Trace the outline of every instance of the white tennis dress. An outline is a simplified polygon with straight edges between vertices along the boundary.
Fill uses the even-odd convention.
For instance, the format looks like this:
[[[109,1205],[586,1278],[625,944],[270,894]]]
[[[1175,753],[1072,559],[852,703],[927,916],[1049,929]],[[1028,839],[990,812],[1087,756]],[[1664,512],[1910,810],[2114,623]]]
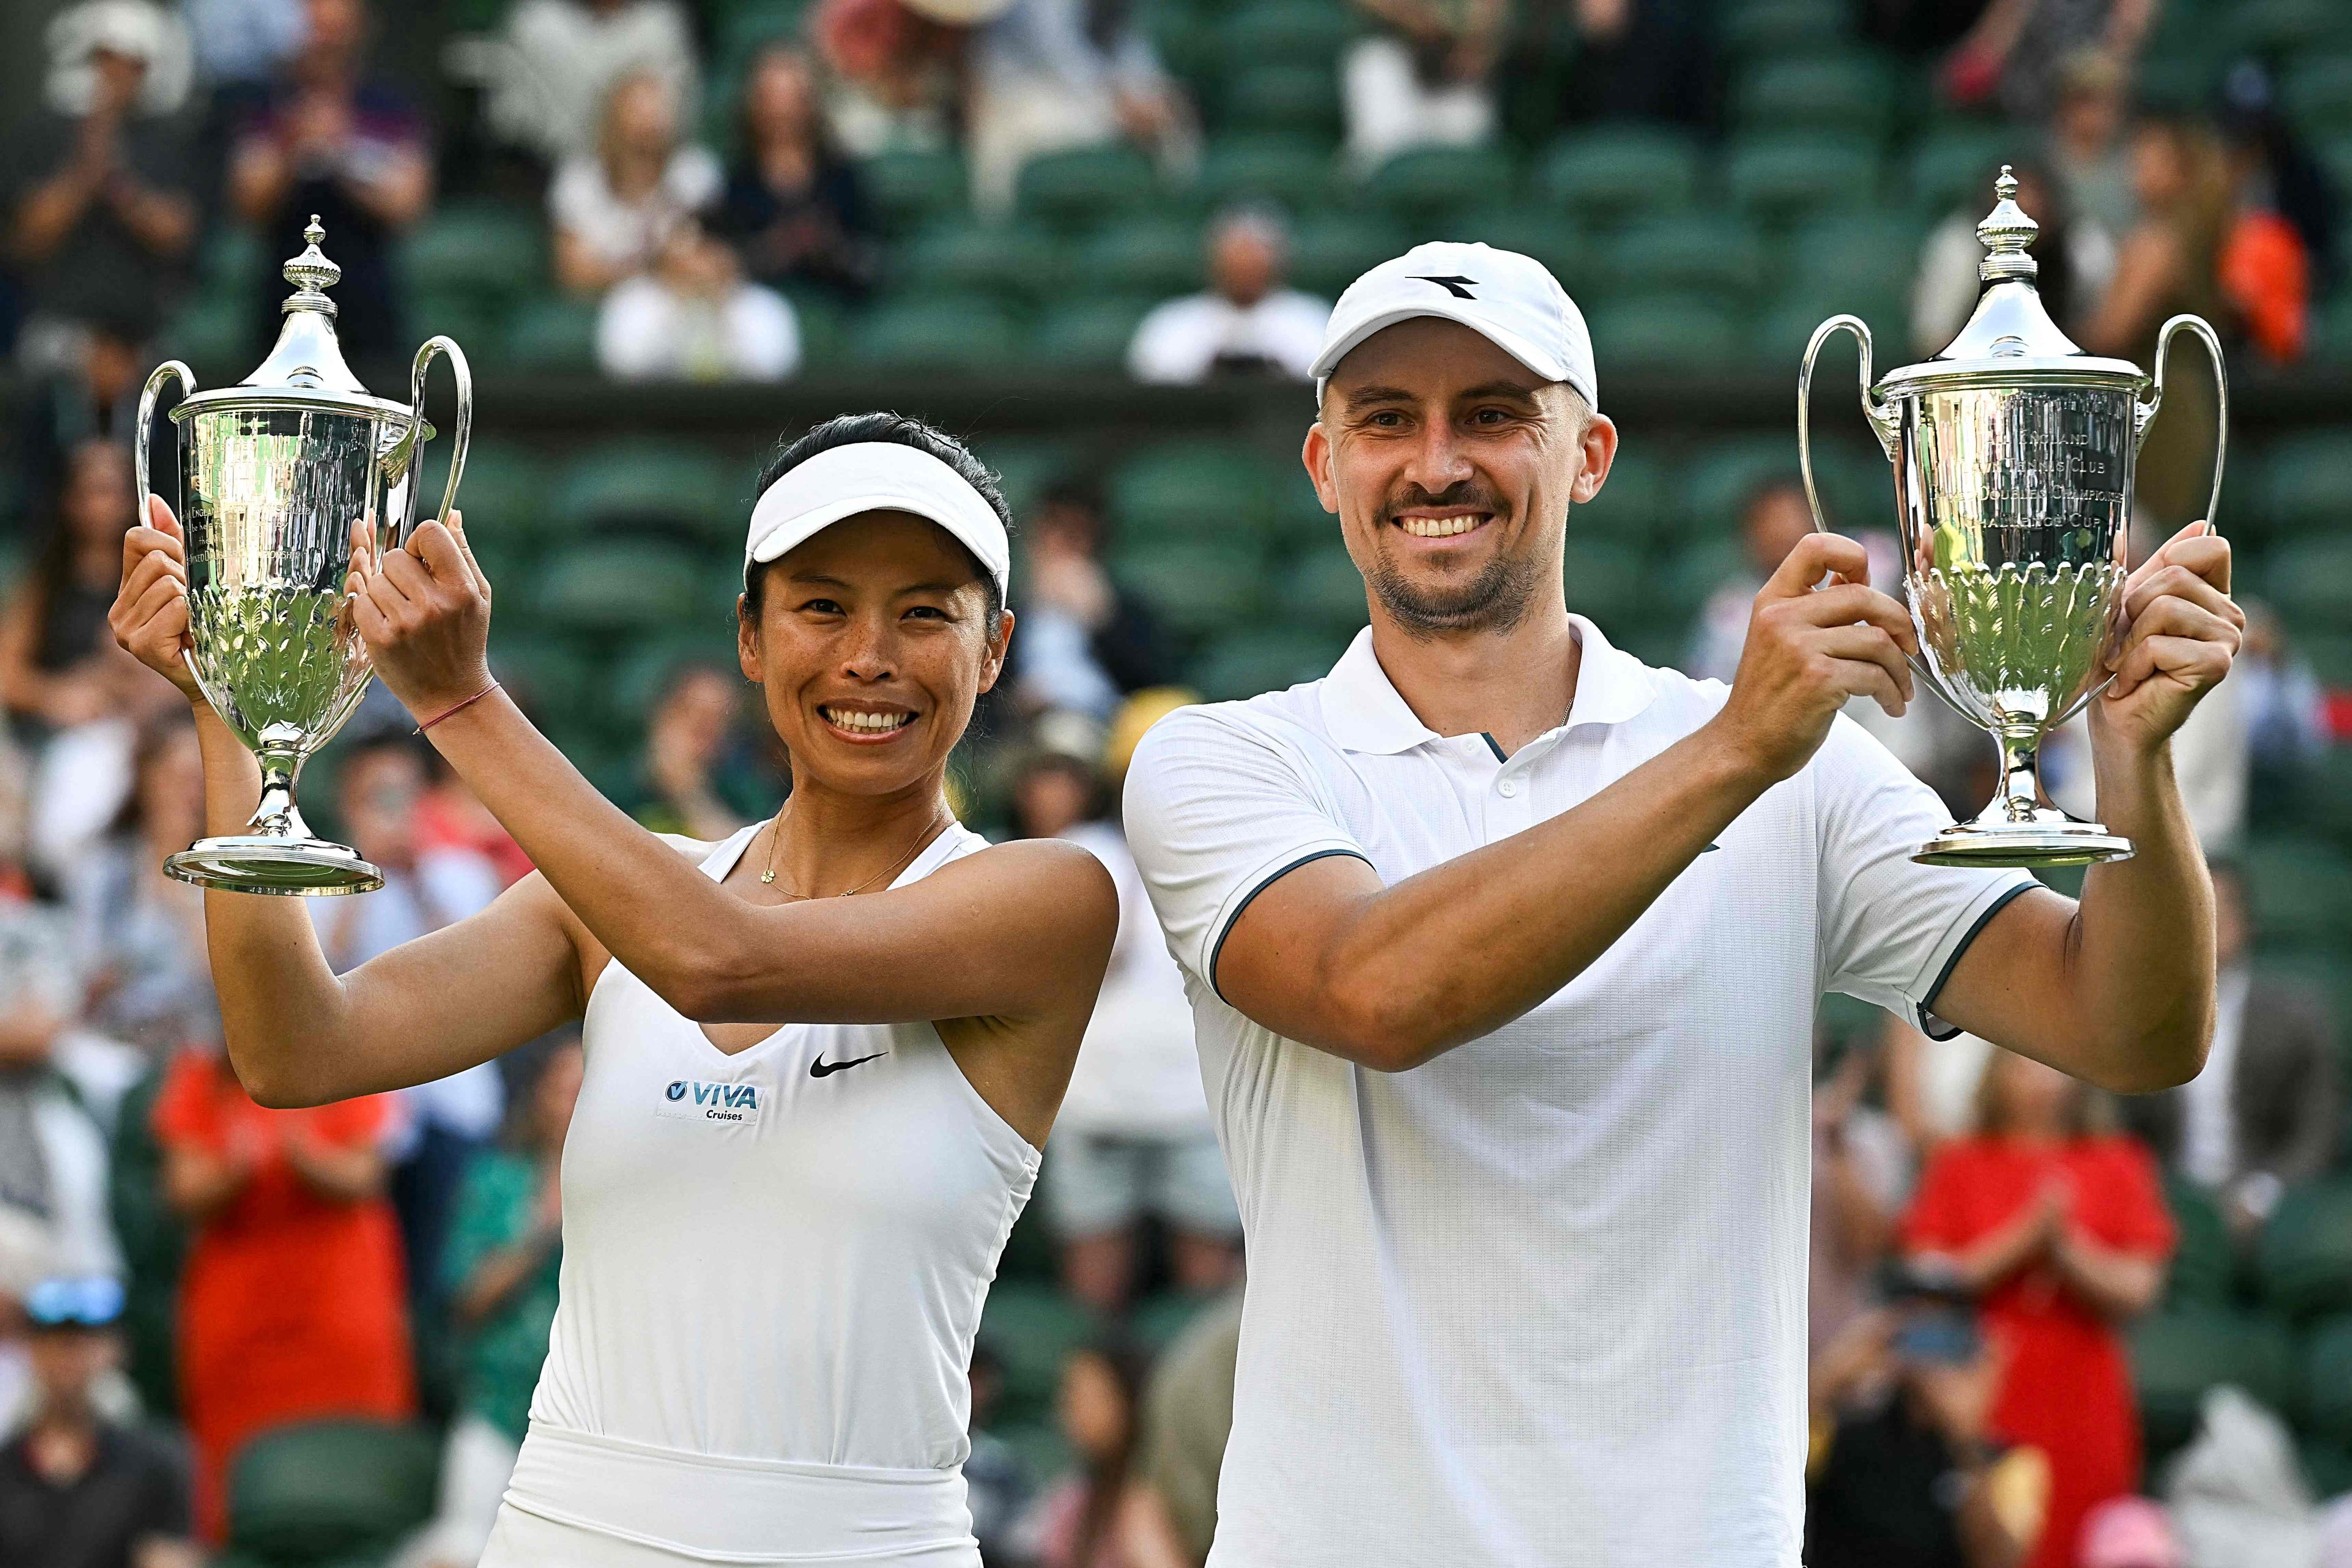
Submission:
[[[596,980],[583,1026],[587,1070],[562,1162],[564,1242],[559,1310],[520,1454],[483,1568],[643,1568],[682,1563],[888,1564],[892,1568],[978,1568],[961,1465],[968,1453],[969,1359],[984,1298],[1008,1233],[1031,1192],[1041,1158],[972,1089],[930,1025],[787,1025],[749,1049],[730,1056],[615,960]],[[986,843],[952,824],[893,883],[903,886]],[[755,827],[716,847],[701,868],[716,880],[734,867]]]

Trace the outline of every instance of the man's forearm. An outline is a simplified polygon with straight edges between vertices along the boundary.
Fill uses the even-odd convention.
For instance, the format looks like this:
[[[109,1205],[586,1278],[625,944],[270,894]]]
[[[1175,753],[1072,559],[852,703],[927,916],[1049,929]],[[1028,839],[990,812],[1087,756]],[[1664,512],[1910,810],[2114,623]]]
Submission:
[[[1429,869],[1365,900],[1327,954],[1321,994],[1349,1038],[1326,1046],[1353,1058],[1377,1043],[1384,1068],[1410,1067],[1501,1026],[1550,997],[1604,952],[1769,783],[1708,727],[1681,741],[1586,802],[1521,833]],[[1321,1026],[1306,1018],[1284,1021],[1284,1032],[1318,1045]]]
[[[2130,839],[2136,853],[2127,859],[2094,866],[2087,874],[2069,946],[2070,978],[2092,1046],[2083,1074],[2115,1088],[2162,1088],[2188,1080],[2200,1068],[2211,1034],[2215,989],[2214,910],[2208,869],[2176,782],[2168,743],[2149,754],[2133,755],[2119,745],[2095,745],[2098,810],[2105,826]]]

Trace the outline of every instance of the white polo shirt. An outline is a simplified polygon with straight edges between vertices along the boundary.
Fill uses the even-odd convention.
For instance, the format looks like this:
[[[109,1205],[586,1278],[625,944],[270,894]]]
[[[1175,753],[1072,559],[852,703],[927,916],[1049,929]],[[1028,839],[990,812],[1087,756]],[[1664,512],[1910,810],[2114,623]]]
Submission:
[[[1843,717],[1808,767],[1759,797],[1586,973],[1522,1018],[1408,1072],[1384,1075],[1276,1035],[1228,1005],[1209,984],[1219,945],[1248,900],[1282,874],[1319,855],[1356,855],[1390,885],[1573,807],[1706,722],[1728,689],[1642,665],[1579,616],[1582,663],[1569,720],[1505,762],[1486,736],[1438,737],[1413,716],[1361,634],[1328,679],[1247,700],[1179,710],[1149,731],[1128,775],[1126,829],[1192,1002],[1204,1083],[1245,1224],[1250,1273],[1212,1568],[1368,1568],[1377,1564],[1797,1567],[1802,1533],[1811,1039],[1818,994],[1833,988],[1907,1012],[1930,1000],[1976,929],[2032,880],[2022,872],[1927,868],[1908,857],[1949,815],[1879,743]]]

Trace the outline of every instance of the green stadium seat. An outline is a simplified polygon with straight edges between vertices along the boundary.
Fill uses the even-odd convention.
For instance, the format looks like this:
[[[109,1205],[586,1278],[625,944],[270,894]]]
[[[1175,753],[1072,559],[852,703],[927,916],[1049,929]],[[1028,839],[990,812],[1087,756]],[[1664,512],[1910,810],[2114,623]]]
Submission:
[[[568,458],[556,495],[556,517],[564,530],[675,531],[716,538],[738,524],[735,486],[723,463],[702,444],[641,438],[607,441]]]
[[[1705,371],[1717,369],[1743,357],[1740,334],[1729,310],[1717,300],[1701,295],[1659,295],[1597,306],[1591,313],[1591,332],[1603,363],[1649,370]]]
[[[2323,1499],[2335,1499],[2352,1491],[2352,1449],[2335,1443],[2314,1441],[2300,1445],[2298,1456],[2314,1497]]]
[[[947,223],[918,234],[900,252],[893,270],[902,286],[927,294],[980,294],[1014,300],[1040,298],[1053,291],[1061,275],[1064,253],[1049,235],[1033,226],[968,220]]]
[[[202,240],[196,274],[205,289],[245,297],[255,290],[265,271],[274,279],[282,258],[267,258],[258,234],[248,225],[232,221],[217,221]]]
[[[1090,1310],[1051,1286],[1000,1279],[988,1293],[979,1332],[1003,1367],[1003,1414],[1007,1425],[1024,1420],[1041,1420],[1050,1416],[1063,1363],[1069,1353],[1094,1340],[1102,1328]]]
[[[1625,228],[1601,245],[1601,273],[1612,296],[1686,292],[1722,298],[1745,298],[1754,292],[1764,272],[1763,248],[1751,226],[1734,215],[1693,212],[1650,219]]]
[[[1591,249],[1582,230],[1565,215],[1523,204],[1514,204],[1468,212],[1448,226],[1449,236],[1528,255],[1545,264],[1573,294],[1578,293],[1591,265]]]
[[[1612,222],[1633,215],[1672,211],[1690,205],[1698,194],[1701,163],[1698,148],[1687,135],[1664,129],[1626,127],[1571,133],[1557,141],[1546,153],[1536,183],[1542,196],[1563,205],[1572,215],[1590,221]]]
[[[404,241],[400,258],[408,286],[421,293],[467,292],[499,299],[539,289],[548,275],[548,262],[540,226],[529,210],[515,205],[468,204],[439,209],[425,217]]]
[[[1033,341],[1032,362],[1066,371],[1106,373],[1120,369],[1138,325],[1155,301],[1141,296],[1105,296],[1078,300],[1049,311]]]
[[[1082,248],[1071,274],[1090,292],[1105,294],[1135,294],[1157,300],[1194,292],[1204,285],[1203,236],[1197,226],[1176,217],[1122,224],[1103,231]]]
[[[1734,536],[1720,534],[1696,536],[1674,548],[1654,572],[1654,607],[1689,620],[1718,587],[1736,574],[1750,571],[1744,550]]]
[[[242,291],[205,291],[189,296],[155,335],[155,353],[185,360],[198,372],[200,384],[215,384],[222,374],[236,377],[251,368],[248,359],[258,351],[252,339],[255,317],[250,297]]]
[[[870,310],[851,348],[859,369],[904,372],[996,370],[1022,357],[1022,335],[1012,315],[1003,306],[987,298],[938,296],[884,302]]]
[[[1218,137],[1208,145],[1195,190],[1211,209],[1242,202],[1265,202],[1295,212],[1326,204],[1335,190],[1335,161],[1328,144],[1311,137],[1275,134],[1250,134]]]
[[[853,310],[835,291],[820,286],[787,282],[781,290],[793,310],[799,336],[801,355],[798,374],[832,367],[840,360],[848,333],[848,319]]]
[[[2352,1315],[2336,1315],[2312,1326],[2304,1341],[2305,1427],[2314,1436],[2338,1447],[2352,1449]]]
[[[1223,81],[1223,129],[1235,132],[1280,132],[1336,138],[1340,125],[1341,114],[1338,75],[1330,66],[1271,64],[1235,70]]]
[[[1992,184],[2002,163],[2017,161],[2026,141],[2016,130],[1963,122],[1924,133],[1914,145],[1906,166],[1906,194],[1916,210],[1937,217],[1956,210],[1990,210],[1993,199]]]
[[[1745,127],[1817,132],[1875,141],[1884,138],[1893,121],[1897,87],[1895,73],[1884,62],[1863,55],[1762,61],[1739,76],[1730,94],[1735,120]]]
[[[1114,575],[1151,605],[1160,620],[1181,637],[1199,640],[1244,626],[1259,612],[1266,584],[1262,556],[1252,541],[1196,540],[1126,547],[1112,562]]]
[[[1835,0],[1741,0],[1740,4],[1722,7],[1717,26],[1717,42],[1727,53],[1739,58],[1811,53],[1851,31],[1851,7]]]
[[[1713,372],[1745,358],[1738,327],[1727,305],[1704,294],[1644,294],[1642,298],[1610,301],[1591,309],[1592,342],[1606,364],[1660,372]]]
[[[2189,1305],[2227,1309],[2235,1299],[2239,1268],[2237,1250],[2223,1216],[2210,1194],[2201,1187],[2168,1172],[2164,1183],[2165,1203],[2173,1218],[2179,1239],[2167,1271],[2164,1302],[2168,1309]]]
[[[1675,517],[1668,492],[1664,455],[1653,449],[1621,445],[1600,494],[1582,507],[1570,510],[1569,527],[1570,535],[1603,540],[1630,548],[1646,548],[1675,531]]]
[[[1294,229],[1289,272],[1297,287],[1333,300],[1365,269],[1402,253],[1410,245],[1409,231],[1392,220],[1374,214],[1328,213],[1302,218]]]
[[[878,223],[892,233],[908,234],[969,209],[969,175],[961,157],[951,151],[902,150],[880,153],[864,161],[859,169],[866,198]]]
[[[537,635],[505,614],[502,600],[500,611],[493,616],[489,658],[492,673],[509,688],[540,726],[566,743],[581,730],[593,726],[598,710],[605,705],[604,681],[597,664],[565,637]]]
[[[712,8],[719,12],[714,26],[714,56],[722,77],[736,77],[760,49],[772,43],[793,43],[802,38],[813,5],[809,0],[730,0],[725,5]],[[736,94],[709,94],[731,110]]]
[[[1138,8],[1134,16],[1168,69],[1196,90],[1214,86],[1223,68],[1224,55],[1213,14],[1205,7],[1186,4],[1160,4]]]
[[[2156,53],[2144,58],[2134,69],[2134,97],[2138,106],[2147,112],[2194,115],[2204,112],[2213,98],[2226,57],[2209,47],[2200,52],[2178,54]]]
[[[1340,539],[1339,520],[1325,510],[1299,462],[1276,460],[1269,466],[1265,479],[1271,494],[1270,532],[1276,549],[1316,551],[1330,546]]]
[[[2264,1226],[2256,1253],[2256,1270],[2264,1303],[2273,1311],[2300,1321],[2352,1310],[2352,1179],[2339,1175],[2335,1180],[2292,1188],[2284,1194]]]
[[[2326,433],[2290,436],[2273,442],[2267,450],[2257,502],[2263,531],[2283,538],[2300,534],[2320,537],[2339,535],[2352,521],[2352,436]]]
[[[383,1553],[432,1515],[439,1454],[432,1436],[421,1427],[359,1420],[333,1420],[282,1427],[256,1437],[236,1455],[227,1480],[228,1536],[232,1547],[268,1560],[290,1563],[311,1563]]]
[[[1907,297],[1925,237],[1921,226],[1896,214],[1859,212],[1833,214],[1816,218],[1792,234],[1787,249],[1790,279],[1840,297]]]
[[[1328,72],[1336,70],[1338,56],[1354,29],[1349,7],[1325,0],[1257,0],[1228,15],[1218,31],[1227,66],[1240,69],[1265,64],[1310,67]]]
[[[705,574],[694,554],[677,546],[648,540],[584,542],[548,559],[529,601],[534,621],[551,629],[584,636],[647,632],[690,624],[702,596]]]
[[[1617,620],[1638,617],[1651,595],[1651,578],[1639,550],[1572,527],[1566,543],[1563,573],[1567,604],[1571,610],[1591,616],[1605,625]]]
[[[1217,1296],[1171,1289],[1156,1292],[1137,1303],[1129,1312],[1129,1329],[1137,1343],[1155,1357],[1166,1350],[1203,1310],[1217,1301]]]
[[[2292,58],[2330,44],[2352,41],[2352,16],[2339,0],[2239,0],[2221,16],[2221,32],[2239,50]]]
[[[1427,233],[1450,229],[1452,218],[1469,209],[1507,203],[1515,195],[1518,178],[1516,164],[1507,151],[1497,147],[1421,147],[1400,153],[1373,169],[1363,183],[1363,199]]]
[[[1755,320],[1748,343],[1756,364],[1787,373],[1792,390],[1805,345],[1822,321],[1839,312],[1860,315],[1871,325],[1884,368],[1888,354],[1908,341],[1907,303],[1883,292],[1866,296],[1857,291],[1841,294],[1824,290],[1811,279],[1792,279],[1790,290],[1772,298]],[[1822,370],[1818,374],[1826,382],[1830,373]]]
[[[1235,700],[1325,677],[1347,646],[1344,637],[1296,629],[1238,631],[1223,637],[1192,668],[1192,683],[1212,700]]]
[[[518,559],[528,552],[553,518],[548,506],[549,466],[534,452],[495,436],[474,437],[457,492],[457,507],[465,512],[469,540],[488,563],[491,558]],[[428,461],[424,496],[425,505],[437,505],[446,467]],[[437,437],[427,448],[429,458],[446,443]]]
[[[2343,536],[2340,523],[2336,537],[2300,537],[2273,550],[2262,576],[2269,597],[2292,624],[2338,632],[2352,631],[2352,540]]]
[[[1879,198],[1881,171],[1875,153],[1853,141],[1801,134],[1771,134],[1744,138],[1732,145],[1724,161],[1724,190],[1735,207],[1769,220],[1833,209],[1874,209]]]
[[[1029,511],[1048,487],[1062,481],[1085,468],[1080,448],[1075,442],[1007,437],[988,438],[975,449],[998,479],[999,488],[1017,519]],[[1020,535],[1016,531],[1014,548],[1020,550]]]
[[[109,1214],[124,1262],[126,1298],[121,1327],[128,1352],[127,1372],[150,1415],[168,1418],[178,1407],[179,1389],[176,1370],[178,1283],[187,1241],[186,1226],[164,1196],[164,1152],[153,1129],[152,1113],[164,1082],[164,1064],[157,1060],[127,1089],[117,1107],[107,1163]]]
[[[470,289],[426,291],[415,290],[406,300],[406,313],[414,336],[420,339],[433,335],[447,335],[467,350],[475,362],[493,360],[496,344],[502,346],[505,313],[499,302]],[[405,386],[386,393],[404,397]]]
[[[1301,554],[1284,574],[1276,597],[1283,617],[1322,631],[1351,634],[1368,621],[1365,582],[1351,558],[1336,539],[1337,519],[1329,519],[1334,535],[1333,542]]]
[[[1056,228],[1066,230],[1090,227],[1149,209],[1164,195],[1150,159],[1131,146],[1118,143],[1045,153],[1028,161],[1018,178],[1018,204],[1022,211]]]
[[[1171,442],[1130,458],[1110,476],[1108,493],[1110,518],[1120,540],[1130,543],[1199,542],[1252,546],[1266,533],[1274,517],[1280,477],[1267,459],[1255,450],[1213,440]]]
[[[555,296],[535,299],[519,308],[510,320],[505,350],[509,361],[518,369],[541,374],[586,374],[595,372],[598,308],[593,302]]]
[[[2293,1338],[2280,1323],[2258,1315],[2212,1308],[2158,1311],[2140,1320],[2130,1331],[2131,1361],[2141,1414],[2150,1449],[2159,1455],[2176,1450],[2193,1436],[2200,1423],[2200,1405],[2207,1390],[2219,1384],[2234,1384],[2274,1411],[2292,1413],[2296,1373]]]
[[[2352,132],[2352,53],[2301,60],[2287,73],[2280,92],[2283,104],[2305,136],[2320,136]]]

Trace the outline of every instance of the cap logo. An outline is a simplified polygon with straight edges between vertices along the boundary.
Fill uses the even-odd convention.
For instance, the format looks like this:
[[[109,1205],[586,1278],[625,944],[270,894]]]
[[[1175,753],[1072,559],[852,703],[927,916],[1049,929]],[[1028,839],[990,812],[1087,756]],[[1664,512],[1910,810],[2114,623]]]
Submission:
[[[1438,276],[1415,275],[1414,280],[1429,281],[1444,289],[1454,297],[1464,300],[1473,300],[1476,298],[1471,291],[1470,285],[1476,284],[1479,280],[1460,275]]]

